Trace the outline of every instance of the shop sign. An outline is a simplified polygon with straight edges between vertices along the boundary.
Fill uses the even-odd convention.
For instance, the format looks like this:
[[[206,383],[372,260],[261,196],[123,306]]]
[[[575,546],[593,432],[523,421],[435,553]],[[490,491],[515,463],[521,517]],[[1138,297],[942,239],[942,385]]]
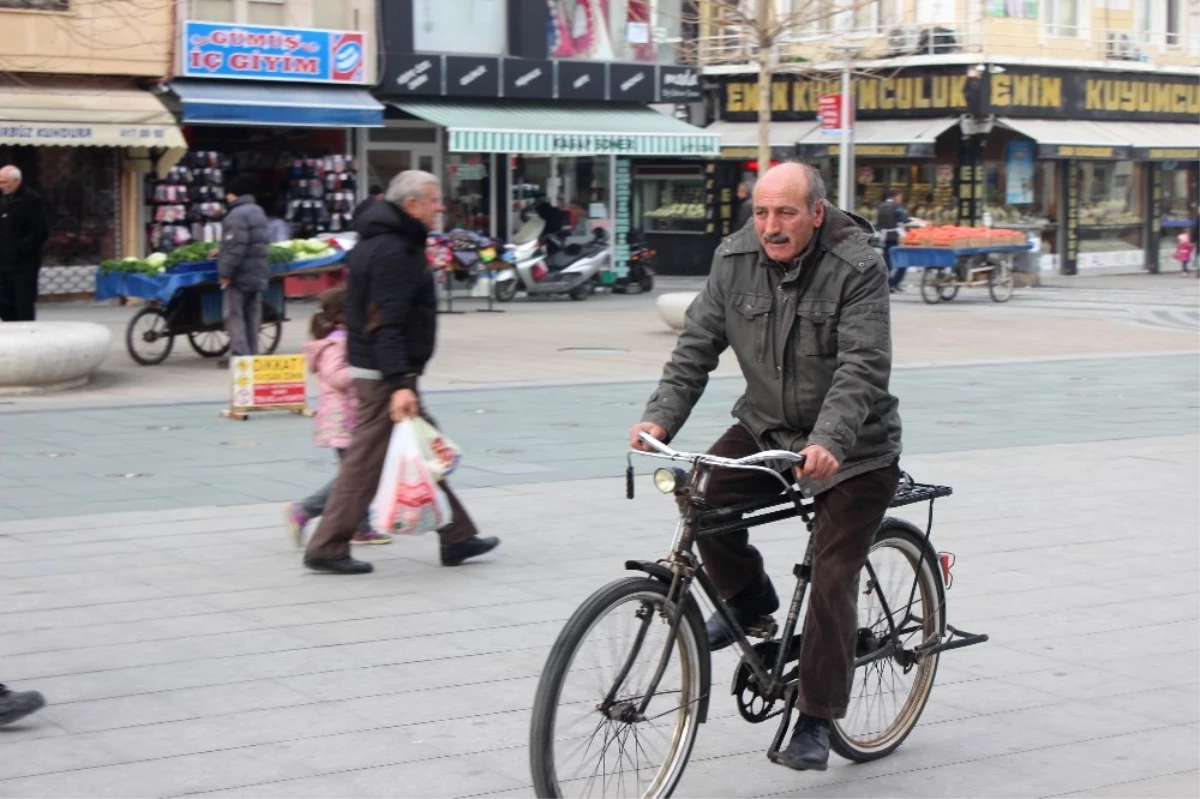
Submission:
[[[264,408],[289,408],[304,407],[307,401],[306,380],[306,361],[304,355],[287,355],[283,356],[245,356],[233,358],[231,363],[232,387],[232,407],[234,411]]]
[[[698,73],[689,67],[660,66],[659,73],[658,103],[681,103],[700,102],[703,98],[700,86],[700,81]]]
[[[554,89],[553,63],[547,60],[505,59],[503,63],[504,96],[529,99],[553,99]]]
[[[1006,204],[1030,204],[1034,202],[1033,180],[1034,162],[1034,144],[1026,140],[1014,140],[1007,143],[1006,152]]]
[[[354,84],[365,83],[365,41],[363,32],[300,29],[190,21],[184,21],[181,74],[188,77],[206,78],[276,80]]]
[[[442,57],[433,55],[411,56],[390,56],[387,60],[387,67],[380,87],[381,93],[395,95],[429,95],[440,96],[442,92],[442,76],[443,70]]]
[[[466,56],[446,56],[445,61],[446,85],[446,94],[450,96],[465,96],[489,98],[496,98],[500,96],[500,63],[498,59]]]
[[[587,134],[565,134],[553,136],[552,147],[556,154],[584,153],[601,155],[606,154],[633,153],[637,145],[636,139],[631,136]]]
[[[1064,204],[1066,209],[1065,244],[1060,265],[1064,274],[1072,275],[1077,273],[1079,257],[1079,238],[1082,171],[1076,164],[1066,163],[1061,167],[1060,178],[1065,183],[1065,193]]]
[[[841,94],[822,95],[818,100],[818,117],[822,134],[840,134],[842,127],[842,113],[843,99]]]
[[[649,65],[609,64],[609,99],[615,101],[623,101],[645,103],[655,102],[656,87],[655,82],[655,68]]]
[[[931,142],[911,142],[906,144],[853,144],[853,152],[856,157],[887,158],[931,158],[935,156],[935,145]],[[820,144],[798,143],[797,150],[802,157],[812,158],[839,157],[841,150],[841,144]]]
[[[605,67],[602,63],[575,61],[556,61],[558,95],[559,99],[601,101],[607,98],[607,79]]]
[[[1134,147],[1133,153],[1135,160],[1166,161],[1200,161],[1200,148],[1144,148]]]
[[[1200,114],[1200,77],[1176,75],[1119,73],[1072,70],[1035,69],[1010,67],[1003,73],[989,75],[986,110],[999,115],[1033,117],[1064,117],[1070,119],[1148,121],[1175,121],[1195,123]]]
[[[0,143],[18,145],[88,145],[145,147],[182,146],[177,129],[170,126],[149,125],[133,126],[107,123],[95,124],[75,124],[20,122],[0,122]]]
[[[614,197],[616,202],[614,232],[614,261],[616,276],[621,279],[628,275],[630,251],[628,237],[631,226],[630,199],[632,183],[630,158],[620,157],[615,160],[615,174]]]
[[[1060,145],[1038,144],[1038,157],[1046,159],[1110,160],[1129,160],[1132,156],[1132,148],[1128,146]]]

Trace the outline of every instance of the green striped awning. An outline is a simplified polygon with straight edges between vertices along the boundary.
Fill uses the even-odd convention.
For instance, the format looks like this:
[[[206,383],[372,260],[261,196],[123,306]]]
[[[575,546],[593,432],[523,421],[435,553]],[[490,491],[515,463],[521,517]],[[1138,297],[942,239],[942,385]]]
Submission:
[[[448,151],[455,152],[547,155],[716,156],[720,151],[720,137],[641,105],[558,103],[554,105],[522,105],[487,102],[428,102],[393,103],[398,109],[447,129]]]

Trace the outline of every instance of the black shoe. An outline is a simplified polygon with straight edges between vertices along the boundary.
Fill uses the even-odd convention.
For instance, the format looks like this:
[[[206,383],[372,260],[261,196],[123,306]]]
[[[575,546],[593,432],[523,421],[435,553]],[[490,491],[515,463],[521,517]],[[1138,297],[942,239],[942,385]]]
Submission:
[[[778,597],[769,579],[764,575],[726,602],[738,624],[743,630],[761,617],[775,612],[779,606]],[[713,614],[706,623],[706,630],[710,651],[717,651],[732,645],[735,639],[733,631],[727,627],[719,614]]]
[[[230,358],[226,357],[221,357],[216,360],[216,365],[219,370],[228,370],[230,365]]]
[[[481,538],[476,536],[461,542],[441,547],[441,562],[443,566],[451,567],[459,565],[467,560],[484,554],[496,548],[500,542],[498,538],[494,537]]]
[[[0,684],[0,726],[7,725],[33,713],[45,705],[44,697],[37,691],[15,692],[11,691],[4,686]]]
[[[340,559],[305,558],[304,565],[311,570],[319,572],[348,575],[357,574],[365,574],[373,572],[373,564],[357,560],[348,556]]]
[[[797,721],[792,737],[785,750],[771,756],[772,762],[797,770],[812,770],[823,771],[827,769],[830,749],[830,735],[831,721],[810,716],[801,713]]]

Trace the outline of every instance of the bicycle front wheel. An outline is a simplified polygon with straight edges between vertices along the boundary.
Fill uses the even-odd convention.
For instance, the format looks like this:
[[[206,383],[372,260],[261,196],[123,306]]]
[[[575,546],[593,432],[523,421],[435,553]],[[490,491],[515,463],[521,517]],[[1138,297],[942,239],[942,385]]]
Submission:
[[[895,628],[900,640],[900,650],[861,666],[854,671],[850,703],[845,718],[834,720],[830,746],[841,756],[858,763],[886,757],[902,743],[915,726],[929,698],[937,671],[938,654],[916,656],[916,648],[929,641],[941,641],[945,631],[944,589],[934,554],[923,546],[922,537],[906,527],[884,521],[868,556],[870,569],[864,570],[859,592],[859,626],[857,652],[859,659],[887,645],[890,631]]]
[[[666,602],[667,586],[658,580],[636,577],[615,581],[591,596],[568,621],[551,652],[537,690],[531,728],[530,757],[535,790],[538,797],[599,796],[632,797],[668,797],[676,787],[690,756],[708,689],[705,683],[707,649],[702,647],[703,623],[696,605],[689,601],[673,637],[669,626],[674,607]],[[644,711],[638,711],[666,652],[666,668]]]

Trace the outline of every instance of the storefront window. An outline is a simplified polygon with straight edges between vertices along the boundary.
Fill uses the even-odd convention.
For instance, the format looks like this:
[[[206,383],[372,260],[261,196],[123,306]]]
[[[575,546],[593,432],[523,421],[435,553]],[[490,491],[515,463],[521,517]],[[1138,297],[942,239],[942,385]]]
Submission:
[[[1055,222],[1055,206],[1057,186],[1057,164],[1051,160],[1033,161],[1026,172],[1015,169],[1011,162],[985,162],[985,177],[984,212],[991,215],[993,226],[1011,228],[1044,228]]]
[[[1161,215],[1164,220],[1183,220],[1194,221],[1197,213],[1197,179],[1198,175],[1196,167],[1177,167],[1165,168],[1163,176],[1163,200],[1161,208]]]
[[[118,217],[117,149],[95,147],[46,147],[37,149],[39,161],[35,187],[45,196],[50,232],[43,256],[43,266],[76,266],[93,265],[117,255],[117,236],[116,221]]]
[[[706,220],[704,178],[700,168],[687,167],[671,168],[664,167],[651,170],[634,169],[634,195],[633,225],[645,233],[704,233]]]
[[[548,0],[550,11],[548,34],[548,49],[551,57],[581,60],[675,63],[675,42],[679,41],[683,7],[677,0],[673,3],[648,0],[610,0],[606,4],[594,0]]]
[[[444,229],[448,231],[458,228],[463,228],[482,235],[489,235],[491,222],[490,215],[491,180],[490,167],[490,156],[485,154],[455,154],[448,155],[446,191],[444,197],[445,206]]]
[[[1079,264],[1081,268],[1114,265],[1141,266],[1144,260],[1143,244],[1143,165],[1125,161],[1078,162],[1079,198]]]
[[[581,157],[543,157],[525,156],[517,159],[512,178],[513,215],[510,221],[513,233],[534,213],[557,220],[557,225],[574,236],[589,237],[596,228],[611,229],[610,186],[611,156]],[[554,225],[548,222],[548,229]]]

